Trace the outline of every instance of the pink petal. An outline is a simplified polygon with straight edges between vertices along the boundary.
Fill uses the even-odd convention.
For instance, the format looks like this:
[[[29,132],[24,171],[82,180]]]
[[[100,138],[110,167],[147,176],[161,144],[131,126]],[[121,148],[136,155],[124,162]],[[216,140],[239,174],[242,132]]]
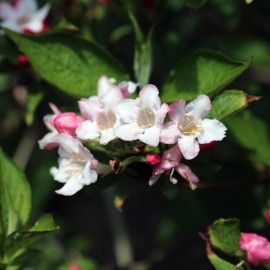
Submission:
[[[185,102],[184,100],[180,100],[176,102],[174,102],[172,103],[169,108],[169,113],[168,113],[171,120],[175,122],[175,123],[179,123],[184,118],[185,114]]]
[[[184,158],[189,160],[194,158],[198,155],[199,151],[199,144],[196,140],[194,136],[183,136],[178,139],[178,143],[180,150],[182,153],[184,157]]]
[[[204,119],[202,122],[202,131],[198,132],[200,133],[196,136],[200,144],[205,144],[209,143],[213,141],[218,141],[222,140],[225,136],[226,131],[227,129],[224,124],[219,121],[214,119],[215,120],[208,119]]]
[[[100,101],[104,107],[110,109],[114,109],[115,107],[123,98],[121,91],[118,87],[114,86],[113,86],[108,89],[108,90],[101,98],[100,96]]]
[[[162,126],[167,113],[169,111],[169,107],[168,105],[164,103],[165,104],[162,104],[160,108],[155,114],[155,124],[158,125]]]
[[[182,164],[179,165],[179,166],[175,168],[178,173],[185,179],[189,182],[192,189],[196,188],[196,184],[199,182],[199,178],[193,173],[189,167],[189,166]]]
[[[199,95],[195,100],[186,105],[185,110],[187,114],[195,119],[202,119],[210,112],[211,108],[211,102],[208,96],[204,95]]]
[[[144,108],[148,108],[152,110],[156,111],[160,109],[161,104],[159,96],[159,92],[156,86],[149,84],[148,84],[141,90],[139,94],[139,98],[141,99],[143,109]]]
[[[144,130],[144,133],[138,135],[138,139],[146,144],[154,147],[158,146],[160,139],[160,134],[161,128],[157,126],[153,126],[153,127],[148,128]]]
[[[163,143],[168,144],[172,144],[176,143],[178,139],[181,135],[176,123],[172,122],[169,122],[162,128],[161,133],[160,141]]]
[[[92,120],[92,121],[96,119],[98,114],[101,110],[101,104],[97,101],[99,100],[89,99],[82,99],[78,102],[80,110],[83,117],[88,120]]]
[[[178,163],[175,165],[178,165],[180,163],[182,156],[181,152],[178,145],[176,143],[176,145],[169,149],[164,152],[162,156],[162,160],[165,161],[163,160],[167,160]]]
[[[5,2],[0,2],[0,18],[4,20],[13,20],[14,18],[14,9],[9,3]]]

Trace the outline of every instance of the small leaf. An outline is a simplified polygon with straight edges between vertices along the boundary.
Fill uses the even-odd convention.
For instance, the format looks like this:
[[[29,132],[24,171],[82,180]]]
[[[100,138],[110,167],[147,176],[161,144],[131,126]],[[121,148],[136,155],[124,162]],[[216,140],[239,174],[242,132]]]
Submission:
[[[225,123],[228,128],[232,134],[235,140],[243,147],[247,149],[252,151],[261,162],[266,165],[270,166],[270,150],[269,133],[267,124],[261,119],[255,116],[252,112],[246,110],[235,116],[228,119]]]
[[[31,194],[30,187],[26,178],[22,171],[6,156],[0,148],[0,231],[2,235],[2,241],[8,235],[14,231],[20,226],[25,224],[28,220],[30,212],[31,204]]]
[[[212,252],[211,254],[208,254],[208,258],[213,266],[214,266],[216,270],[243,270],[245,269],[241,266],[237,267],[229,262],[223,259],[222,259],[216,255],[216,254]]]
[[[136,19],[132,13],[130,13],[130,18],[134,28],[136,40],[135,50],[134,61],[134,68],[135,76],[141,87],[145,86],[149,81],[152,69],[152,40],[153,26],[149,33],[147,38],[145,39],[142,32]]]
[[[237,219],[218,219],[209,227],[208,231],[210,238],[210,243],[215,247],[229,254],[237,256],[241,256],[243,253],[240,248],[239,245],[240,235],[239,220]]]
[[[128,77],[121,65],[115,60],[105,51],[93,42],[89,41],[68,33],[61,33],[54,32],[36,36],[32,35],[31,36],[21,35],[6,29],[5,32],[16,44],[19,48],[28,58],[33,67],[39,74],[39,75],[52,84],[58,87],[66,93],[75,97],[87,97],[96,94],[97,82],[101,75],[105,75],[114,78],[118,81],[127,80]]]
[[[210,113],[207,118],[209,118],[221,120],[237,112],[242,109],[243,109],[251,102],[260,99],[260,97],[252,96],[248,96],[245,92],[238,90],[226,90],[215,98],[212,103],[212,108]]]
[[[44,96],[45,95],[41,92],[37,92],[33,93],[32,92],[28,92],[25,108],[25,120],[27,125],[31,125],[33,123],[35,112],[38,106],[42,100]]]
[[[54,221],[51,215],[50,214],[46,214],[46,215],[40,218],[30,230],[26,231],[20,231],[22,232],[17,231],[8,236],[6,248],[5,246],[5,255],[11,263],[13,260],[19,253],[20,256],[22,252],[19,252],[20,250],[25,249],[32,244],[43,237],[52,232],[59,230],[59,227],[55,225]]]
[[[175,101],[177,99],[183,99],[190,100],[195,98],[200,94],[212,95],[216,93],[227,85],[240,75],[242,72],[248,68],[250,62],[240,62],[231,59],[221,53],[209,50],[198,50],[183,58],[172,72],[166,81],[161,96],[162,100],[165,102]]]

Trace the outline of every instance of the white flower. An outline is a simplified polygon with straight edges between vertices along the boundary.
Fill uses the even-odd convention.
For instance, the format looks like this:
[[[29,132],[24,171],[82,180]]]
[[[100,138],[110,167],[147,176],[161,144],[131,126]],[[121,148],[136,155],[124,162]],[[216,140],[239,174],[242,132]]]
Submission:
[[[0,2],[0,19],[2,19],[1,26],[7,28],[16,32],[22,33],[25,31],[30,31],[34,33],[38,33],[42,31],[44,27],[44,21],[48,14],[50,8],[50,4],[48,3],[40,9],[38,10],[37,4],[35,0],[19,0],[13,5],[6,2]]]
[[[54,137],[55,143],[59,143],[59,150],[58,148],[59,158],[58,162],[60,168],[52,167],[50,171],[55,180],[61,183],[65,183],[65,185],[60,189],[55,192],[62,195],[70,196],[74,194],[83,188],[83,186],[96,182],[97,178],[97,172],[98,162],[93,156],[88,149],[83,146],[80,142],[69,135],[65,134],[59,134]]]
[[[215,141],[220,141],[225,137],[225,133],[227,129],[221,122],[215,119],[204,119],[211,110],[211,102],[208,96],[204,95],[200,95],[193,101],[186,105],[184,100],[180,100],[171,104],[170,107],[169,116],[171,120],[168,124],[166,124],[161,133],[161,142],[168,144],[172,144],[177,142],[180,149],[183,155],[186,159],[193,159],[199,154],[199,144],[206,144]]]
[[[139,96],[136,100],[129,99],[125,99],[120,102],[117,107],[117,113],[120,117],[121,121],[121,125],[115,128],[115,132],[116,136],[125,141],[139,140],[149,145],[154,146],[158,146],[160,139],[160,132],[163,125],[164,119],[168,111],[168,104],[162,104],[158,95],[159,93],[158,89],[153,85],[147,85],[140,91]]]

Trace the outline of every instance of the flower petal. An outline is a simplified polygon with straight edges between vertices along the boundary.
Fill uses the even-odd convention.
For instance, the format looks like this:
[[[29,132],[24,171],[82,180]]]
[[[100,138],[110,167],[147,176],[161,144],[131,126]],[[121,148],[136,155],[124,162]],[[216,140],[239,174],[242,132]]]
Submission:
[[[111,86],[105,94],[101,97],[100,96],[100,101],[104,107],[112,110],[116,108],[115,107],[123,98],[121,91],[117,86]]]
[[[202,122],[202,131],[198,132],[200,133],[196,136],[199,142],[199,143],[204,144],[209,143],[213,141],[218,141],[222,140],[225,136],[226,131],[227,129],[224,124],[219,121],[215,119],[214,120],[208,119],[204,119]]]
[[[198,155],[199,151],[199,143],[196,141],[195,136],[183,136],[178,139],[178,143],[180,150],[182,153],[184,157],[184,158],[189,160],[194,158]]]
[[[18,0],[18,1],[15,7],[17,14],[18,17],[21,18],[26,16],[30,16],[31,17],[36,11],[38,7],[37,6],[37,2],[34,0]]]
[[[5,2],[0,2],[0,18],[4,20],[14,20],[15,16],[14,9],[9,3]]]
[[[185,115],[185,101],[183,100],[178,100],[180,101],[173,102],[169,107],[169,113],[168,113],[171,120],[177,123],[181,122]]]
[[[106,93],[111,86],[115,83],[115,79],[114,78],[110,78],[110,80],[107,76],[103,75],[104,76],[101,76],[98,82],[98,96],[100,97]]]
[[[79,139],[84,140],[90,140],[98,138],[100,135],[98,127],[96,123],[89,120],[85,120],[87,121],[82,122],[76,130],[76,133]]]
[[[82,189],[84,185],[75,179],[71,179],[70,181],[69,179],[61,189],[54,191],[58,194],[67,196],[71,196],[75,194],[77,192]]]
[[[146,144],[154,147],[158,146],[158,145],[160,141],[160,136],[161,128],[157,126],[153,126],[144,130],[144,133],[138,135],[138,139]]]
[[[137,140],[139,135],[140,134],[144,131],[143,130],[139,128],[139,127],[136,123],[132,123],[130,124],[124,124],[115,128],[114,132],[116,136],[117,137],[121,139],[126,141],[130,141]]]
[[[126,99],[124,99],[118,104],[116,109],[117,113],[122,121],[126,123],[131,123],[135,121],[138,114],[140,110],[140,108],[138,105],[138,100]]]
[[[163,103],[158,111],[156,111],[155,116],[155,124],[158,125],[162,126],[167,113],[169,111],[169,107],[168,105],[164,103],[164,105]]]
[[[160,107],[161,106],[161,102],[159,96],[159,92],[156,86],[149,84],[148,84],[141,90],[139,94],[139,98],[141,99],[143,109],[144,108],[148,108],[152,110],[157,111]]]
[[[92,99],[88,98],[90,99],[82,99],[78,102],[81,113],[84,118],[88,120],[92,120],[92,121],[96,119],[97,117],[97,116],[101,110],[101,105],[97,99]]]
[[[178,139],[181,135],[176,123],[172,122],[169,122],[162,128],[161,133],[160,141],[163,143],[168,144],[172,144],[176,143]]]
[[[116,134],[115,136],[114,132],[112,128],[111,129],[101,130],[100,133],[100,144],[104,145],[116,138]]]
[[[196,188],[196,184],[199,182],[199,178],[193,173],[189,167],[189,166],[182,164],[179,165],[179,166],[175,168],[178,173],[185,179],[189,182],[192,189]]]
[[[208,96],[204,95],[199,95],[196,99],[186,105],[185,110],[188,115],[193,117],[195,120],[199,119],[203,119],[209,113],[211,109],[211,102]]]

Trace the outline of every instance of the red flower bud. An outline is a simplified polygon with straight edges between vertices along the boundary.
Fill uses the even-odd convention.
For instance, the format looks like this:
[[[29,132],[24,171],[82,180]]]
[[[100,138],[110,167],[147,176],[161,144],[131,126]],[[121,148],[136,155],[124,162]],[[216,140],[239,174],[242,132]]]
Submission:
[[[270,209],[268,209],[265,214],[265,218],[269,226],[270,224]]]
[[[153,166],[157,165],[161,163],[161,159],[159,155],[155,153],[151,154],[148,154],[146,157],[146,163]]]
[[[30,66],[30,62],[28,60],[27,56],[23,54],[22,54],[18,55],[18,56],[16,60],[18,65],[22,67],[28,67]]]
[[[214,148],[216,146],[217,142],[216,141],[212,141],[212,142],[205,144],[199,144],[200,148],[200,150],[210,150]]]
[[[84,270],[77,264],[74,263],[70,265],[68,269],[69,270]]]

